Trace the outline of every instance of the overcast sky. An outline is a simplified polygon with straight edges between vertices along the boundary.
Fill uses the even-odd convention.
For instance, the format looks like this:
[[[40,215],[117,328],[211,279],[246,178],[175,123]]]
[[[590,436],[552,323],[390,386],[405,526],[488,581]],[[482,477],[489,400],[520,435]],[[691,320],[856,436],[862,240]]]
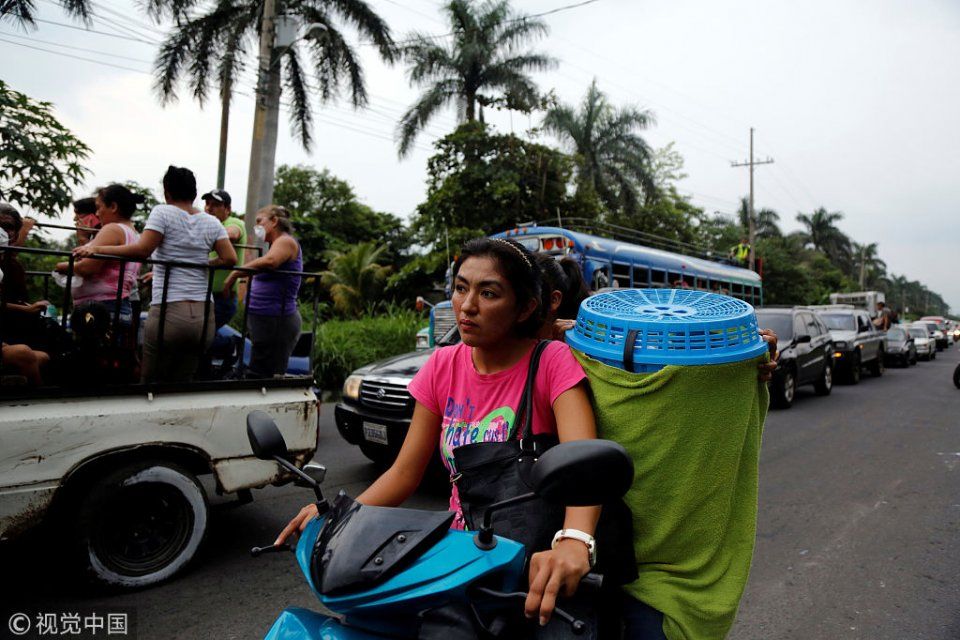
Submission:
[[[955,260],[960,242],[957,208],[960,197],[960,37],[960,3],[953,0],[602,0],[545,17],[551,34],[537,46],[560,60],[557,70],[538,76],[542,89],[554,88],[563,102],[578,102],[593,76],[615,103],[649,108],[658,120],[645,136],[656,147],[675,141],[689,175],[680,188],[708,211],[732,212],[748,189],[747,170],[729,165],[748,156],[748,130],[756,127],[756,154],[776,161],[756,169],[757,206],[776,209],[786,231],[797,229],[796,213],[820,206],[846,214],[839,226],[859,243],[877,242],[890,271],[920,281],[944,295],[954,310],[960,310],[960,280]],[[151,89],[150,71],[156,45],[42,23],[28,35],[6,22],[0,28],[0,78],[34,98],[53,102],[62,121],[93,149],[87,187],[130,179],[155,188],[168,163],[193,168],[203,190],[215,185],[220,105],[214,100],[201,108],[184,92],[179,104],[162,109]],[[281,124],[277,163],[302,163],[328,169],[351,183],[362,200],[374,207],[407,218],[425,195],[425,166],[434,140],[456,126],[452,110],[433,121],[409,158],[398,161],[394,139],[395,122],[418,93],[407,84],[403,68],[380,65],[368,46],[363,48],[372,109],[356,113],[344,103],[317,106],[314,153],[307,155],[290,135],[286,119]],[[245,198],[253,109],[251,72],[245,94],[234,99],[226,187],[240,204]],[[446,32],[437,0],[368,0],[400,38],[414,29],[437,34]],[[132,0],[96,0],[103,18],[92,28],[133,37],[115,24],[127,25],[145,41],[162,37]],[[491,118],[501,130],[523,132],[537,117],[499,114]],[[521,0],[513,5],[530,14],[573,4],[575,0]],[[53,0],[36,3],[44,20],[69,23]],[[77,59],[75,55],[128,68],[121,69]]]

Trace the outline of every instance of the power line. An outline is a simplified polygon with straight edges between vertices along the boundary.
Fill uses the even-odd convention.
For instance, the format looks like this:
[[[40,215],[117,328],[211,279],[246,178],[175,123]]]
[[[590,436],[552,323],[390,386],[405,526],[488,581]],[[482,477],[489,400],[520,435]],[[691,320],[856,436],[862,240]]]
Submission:
[[[110,52],[63,44],[51,41],[39,39],[12,33],[0,31],[0,35],[19,39],[51,46],[65,48],[98,55],[108,56],[152,65],[152,61],[118,54]]]
[[[42,23],[71,29],[125,40],[138,42],[153,45],[158,43],[141,38],[133,37],[126,35],[108,32],[55,21],[48,20],[40,18],[34,18],[34,21]]]
[[[147,75],[153,75],[148,71],[142,70],[83,57],[61,52],[51,50],[26,44],[0,38],[0,42],[4,42],[10,44],[48,53],[78,60],[89,62],[119,69],[130,71]]]

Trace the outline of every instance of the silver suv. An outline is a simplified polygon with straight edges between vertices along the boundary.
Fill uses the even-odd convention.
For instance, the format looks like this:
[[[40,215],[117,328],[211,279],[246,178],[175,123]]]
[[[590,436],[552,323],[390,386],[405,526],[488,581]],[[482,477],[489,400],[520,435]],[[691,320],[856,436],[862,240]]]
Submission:
[[[834,351],[833,355],[835,370],[850,384],[857,384],[860,380],[862,370],[867,369],[875,376],[881,376],[884,371],[884,332],[876,329],[866,311],[855,309],[826,309],[817,313],[830,330],[833,341]]]

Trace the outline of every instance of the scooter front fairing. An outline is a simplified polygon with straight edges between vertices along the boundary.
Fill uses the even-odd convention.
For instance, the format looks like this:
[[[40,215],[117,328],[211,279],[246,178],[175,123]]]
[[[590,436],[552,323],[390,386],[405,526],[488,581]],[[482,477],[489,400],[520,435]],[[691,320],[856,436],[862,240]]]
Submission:
[[[323,553],[325,549],[317,549],[316,544],[326,520],[320,516],[309,523],[303,532],[296,549],[297,560],[309,585],[326,608],[340,616],[340,620],[302,609],[291,608],[283,612],[267,635],[267,640],[312,640],[342,638],[347,640],[389,637],[416,638],[420,612],[452,602],[468,602],[467,588],[480,581],[487,587],[513,592],[519,585],[524,559],[524,547],[518,542],[498,537],[496,546],[486,550],[478,548],[472,532],[446,531],[437,542],[409,561],[405,568],[368,587],[342,590],[328,596],[320,592],[311,568],[315,553]],[[352,536],[339,544],[346,544],[357,537],[354,532],[346,531]],[[424,516],[435,512],[423,512]]]

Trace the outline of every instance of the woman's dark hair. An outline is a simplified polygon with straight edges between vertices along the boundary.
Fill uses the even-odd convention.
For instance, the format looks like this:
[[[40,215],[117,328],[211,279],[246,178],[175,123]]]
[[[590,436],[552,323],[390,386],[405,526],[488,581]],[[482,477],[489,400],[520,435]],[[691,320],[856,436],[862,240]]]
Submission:
[[[516,336],[527,338],[536,337],[545,317],[544,306],[542,302],[541,270],[535,257],[531,252],[515,241],[503,239],[478,238],[469,241],[464,244],[453,266],[452,276],[455,280],[463,263],[470,257],[491,257],[497,262],[500,273],[513,289],[518,310],[524,309],[531,299],[537,302],[537,307],[529,317],[515,326]]]
[[[98,195],[105,204],[109,205],[116,204],[119,215],[126,219],[130,219],[136,210],[137,206],[145,202],[145,195],[133,192],[123,185],[119,184],[111,184],[98,190]]]
[[[293,234],[293,226],[289,212],[286,208],[278,205],[267,205],[259,210],[258,213],[262,212],[267,214],[271,219],[276,219],[278,228],[283,232],[289,234]]]
[[[76,213],[80,215],[86,215],[95,214],[97,210],[96,201],[94,197],[87,197],[76,200],[72,203]]]
[[[186,168],[172,166],[171,164],[164,175],[162,182],[165,193],[169,199],[179,202],[191,202],[195,200],[197,196],[196,180],[193,172]]]
[[[4,202],[0,202],[0,226],[8,232],[10,244],[14,243],[23,225],[23,220],[18,210],[10,204]]]
[[[581,269],[577,261],[569,257],[565,257],[559,261],[548,254],[542,253],[536,253],[536,259],[543,273],[543,302],[545,309],[549,310],[551,292],[556,290],[561,292],[561,302],[556,312],[556,317],[560,319],[576,319],[580,304],[589,294],[589,290],[583,278]]]

